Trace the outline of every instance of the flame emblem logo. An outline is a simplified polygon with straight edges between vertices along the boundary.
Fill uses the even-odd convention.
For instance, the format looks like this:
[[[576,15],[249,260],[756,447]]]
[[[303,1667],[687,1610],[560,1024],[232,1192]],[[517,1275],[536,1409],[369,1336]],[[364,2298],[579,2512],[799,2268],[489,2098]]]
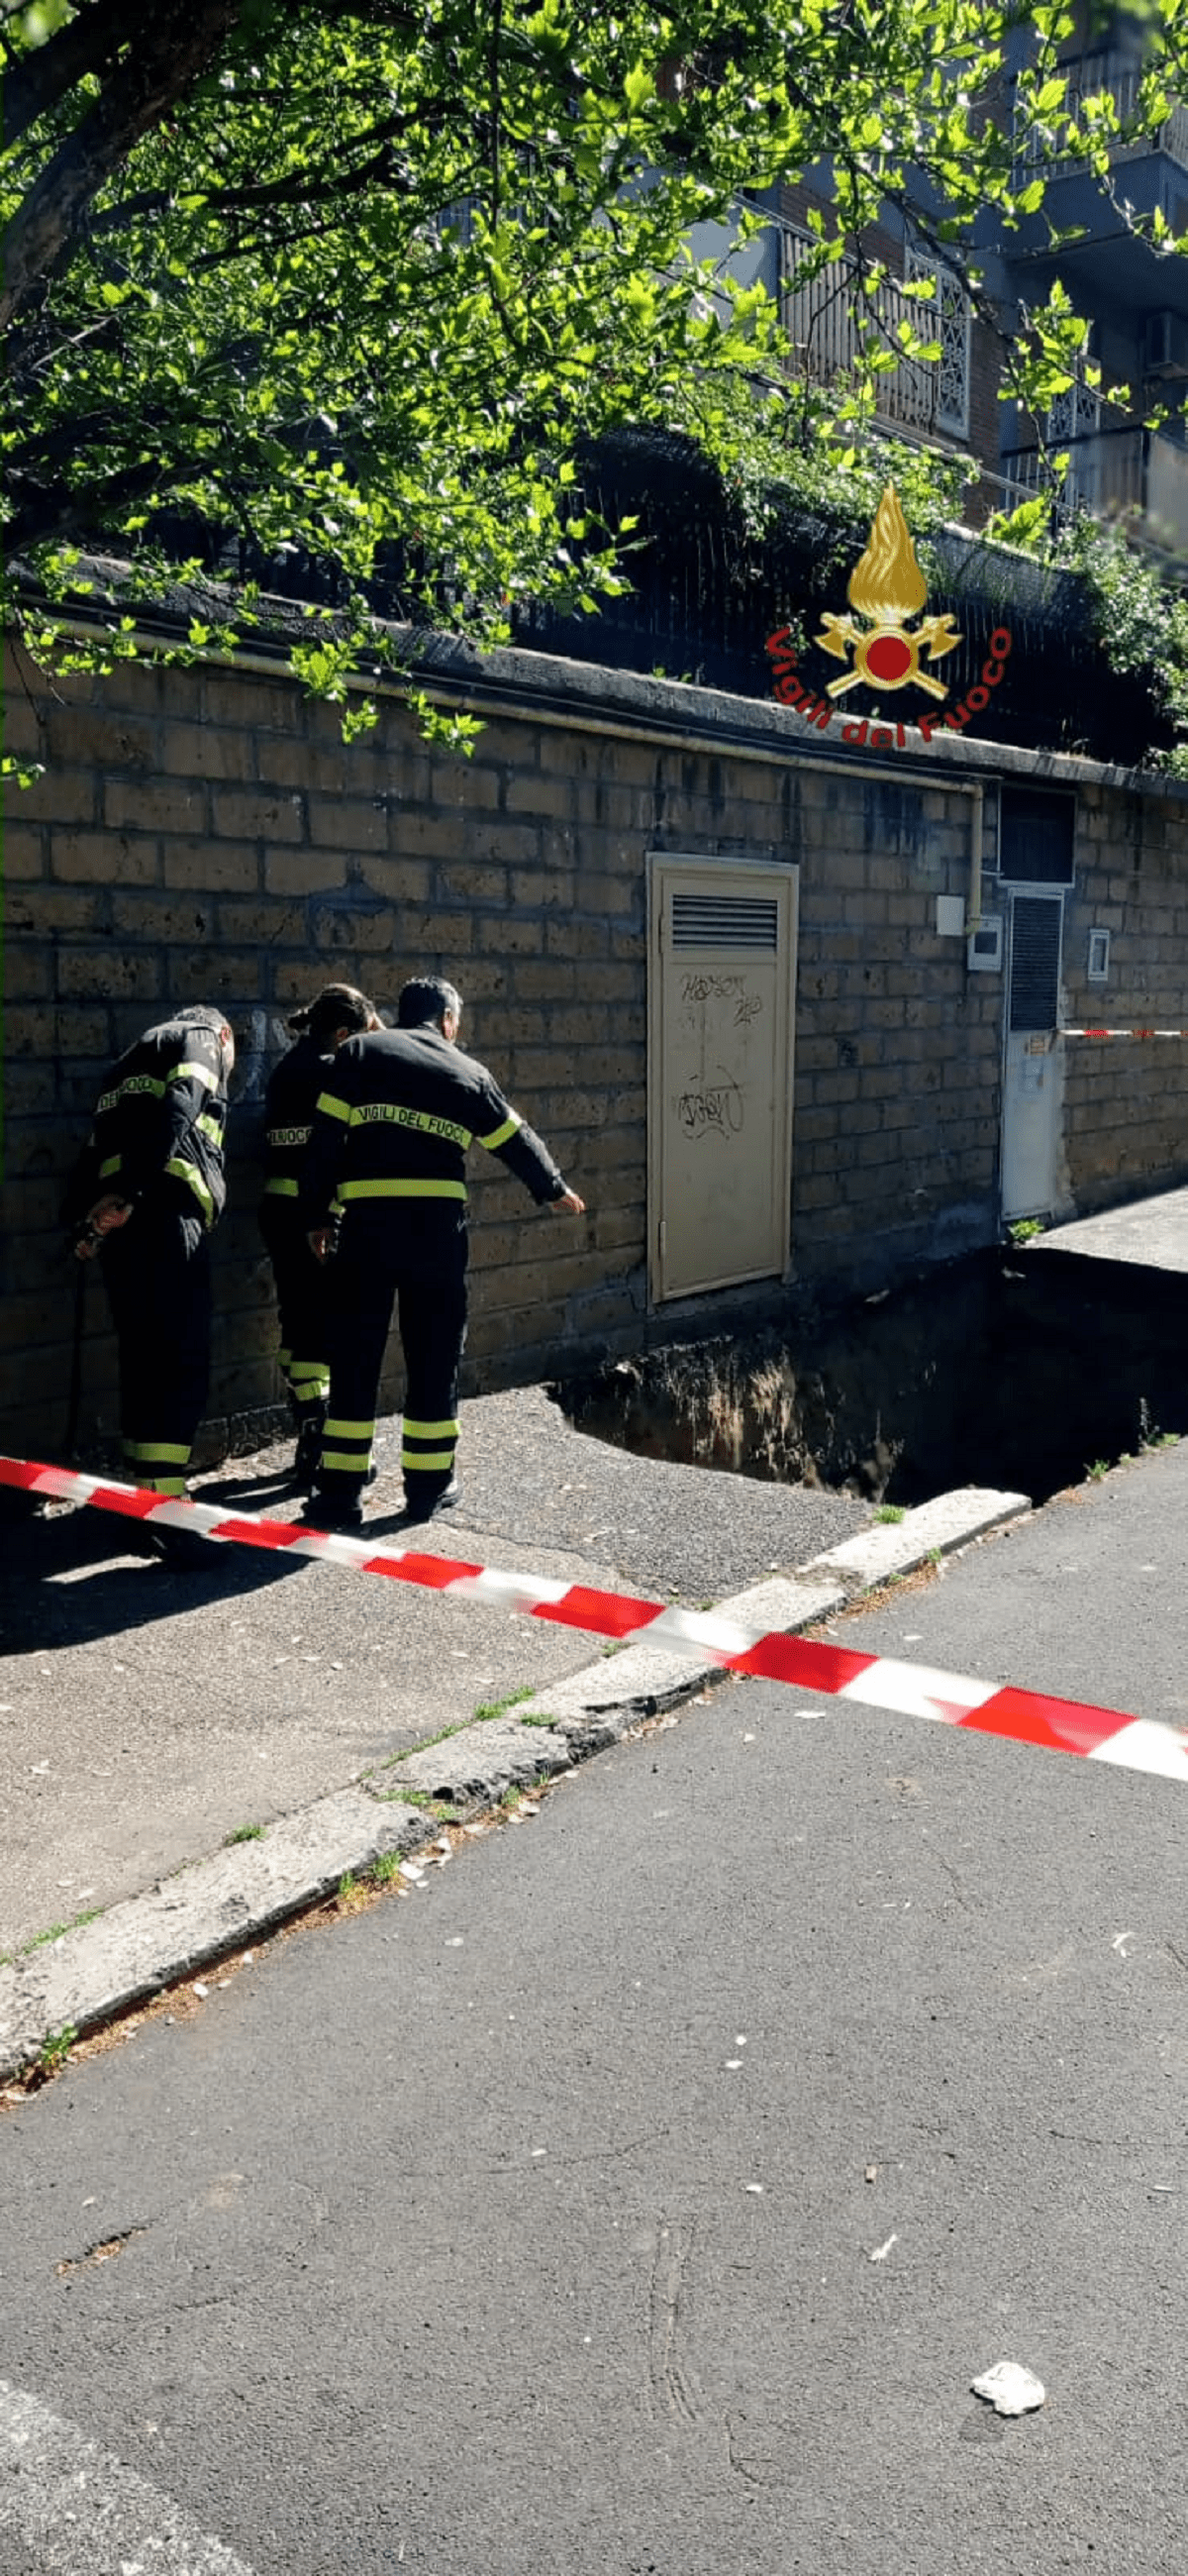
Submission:
[[[866,623],[858,626],[851,616],[827,613],[816,645],[838,660],[847,662],[853,649],[853,667],[828,685],[827,696],[836,700],[862,681],[879,691],[895,691],[913,683],[938,701],[948,697],[948,688],[920,663],[922,653],[930,664],[953,650],[962,639],[949,614],[921,618],[927,599],[927,585],[920,568],[894,484],[888,483],[880,501],[867,545],[846,586],[850,605]]]

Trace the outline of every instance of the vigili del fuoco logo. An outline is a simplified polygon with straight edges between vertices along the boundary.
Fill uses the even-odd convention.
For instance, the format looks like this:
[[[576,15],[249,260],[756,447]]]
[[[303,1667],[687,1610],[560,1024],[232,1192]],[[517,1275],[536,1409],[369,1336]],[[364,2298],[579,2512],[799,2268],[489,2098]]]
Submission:
[[[773,661],[773,693],[821,732],[831,727],[836,702],[861,683],[881,694],[915,687],[940,706],[950,695],[949,687],[932,669],[963,640],[950,613],[926,616],[927,588],[893,482],[887,483],[865,549],[850,577],[846,592],[853,615],[827,612],[815,646],[849,667],[818,695],[797,677],[797,658],[787,625],[768,637],[765,649]],[[861,718],[843,724],[840,737],[849,744],[902,749],[930,743],[939,726],[959,733],[989,702],[991,691],[1001,683],[1013,641],[1009,630],[1000,626],[993,631],[980,678],[959,704],[940,713],[918,713],[913,724]]]

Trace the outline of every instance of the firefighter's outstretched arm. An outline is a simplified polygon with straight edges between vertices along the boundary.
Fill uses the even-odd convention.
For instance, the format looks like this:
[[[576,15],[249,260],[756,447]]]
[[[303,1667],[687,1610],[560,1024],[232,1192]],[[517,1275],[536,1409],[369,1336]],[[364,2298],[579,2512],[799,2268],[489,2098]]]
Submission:
[[[559,1168],[543,1142],[511,1106],[493,1082],[489,1082],[484,1109],[492,1122],[487,1131],[477,1133],[475,1141],[500,1158],[524,1185],[538,1204],[547,1204],[574,1214],[584,1213],[584,1203],[568,1187]]]

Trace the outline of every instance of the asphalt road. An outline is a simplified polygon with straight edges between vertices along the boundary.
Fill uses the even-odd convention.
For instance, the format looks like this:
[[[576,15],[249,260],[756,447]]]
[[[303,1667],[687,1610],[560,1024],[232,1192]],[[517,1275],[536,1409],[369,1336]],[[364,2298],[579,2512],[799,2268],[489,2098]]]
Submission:
[[[0,2576],[113,2576],[160,2567],[259,2576],[486,2576],[538,2564],[576,2576],[985,2576],[1170,2576],[1188,2542],[1182,2435],[1188,1960],[1182,1848],[1188,1812],[1176,1785],[995,1739],[742,1681],[556,1785],[532,1822],[492,1829],[416,1888],[335,1926],[298,1931],[65,2075],[0,2124],[1,2379],[103,2449],[63,2521],[62,2459],[45,2467],[43,2534],[31,2543],[40,2466],[16,2476],[17,2398],[0,2403]],[[1188,1448],[1142,1460],[842,1627],[855,1644],[1165,1715],[1180,1707]],[[1002,2358],[1026,2364],[1048,2390],[1042,2410],[1007,2424],[970,2395],[971,2378]],[[126,2545],[120,2478],[160,2526]],[[113,2499],[102,2551],[86,2521],[97,2489]]]

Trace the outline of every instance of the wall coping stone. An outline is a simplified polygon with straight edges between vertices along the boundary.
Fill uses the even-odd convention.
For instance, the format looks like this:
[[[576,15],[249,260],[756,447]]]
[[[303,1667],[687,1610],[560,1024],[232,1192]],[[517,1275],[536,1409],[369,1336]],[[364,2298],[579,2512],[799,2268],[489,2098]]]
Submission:
[[[515,647],[481,650],[463,638],[392,623],[386,628],[407,660],[408,677],[428,695],[476,715],[506,713],[536,721],[652,740],[660,747],[716,752],[918,783],[973,785],[1005,775],[1058,786],[1108,787],[1175,805],[1188,805],[1188,780],[1048,750],[1035,750],[980,737],[934,737],[928,748],[890,754],[855,745],[827,749],[778,700],[748,700],[723,691]],[[138,638],[147,644],[178,639],[197,610],[232,607],[214,584],[179,586],[158,604],[126,600],[130,567],[105,556],[82,558],[78,572],[99,582],[93,607],[78,601],[59,622],[89,636],[106,621],[112,598],[136,609]],[[198,663],[291,679],[284,656],[291,641],[308,641],[309,627],[298,603],[265,594],[251,647],[197,654]],[[347,686],[380,698],[402,697],[402,683],[363,673]]]

